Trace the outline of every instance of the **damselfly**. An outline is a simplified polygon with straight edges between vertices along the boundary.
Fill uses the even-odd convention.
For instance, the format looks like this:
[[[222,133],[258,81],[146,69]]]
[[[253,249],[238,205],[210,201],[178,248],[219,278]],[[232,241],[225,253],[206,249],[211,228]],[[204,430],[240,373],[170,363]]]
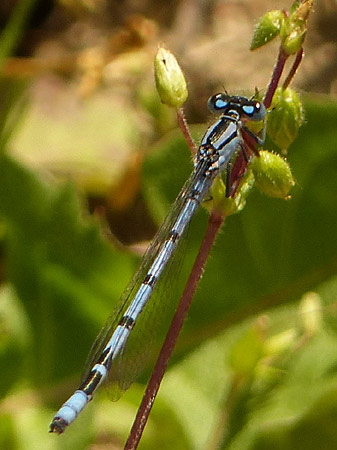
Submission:
[[[132,380],[123,380],[124,367],[124,356],[128,346],[129,339],[136,325],[141,321],[149,301],[166,267],[176,252],[178,245],[198,207],[209,191],[215,178],[227,168],[227,180],[229,180],[230,162],[240,150],[247,159],[246,147],[241,133],[244,129],[257,144],[262,145],[265,137],[265,123],[266,111],[264,105],[255,99],[238,96],[231,96],[226,93],[221,93],[211,97],[207,103],[212,112],[220,114],[216,121],[208,128],[202,139],[195,158],[194,169],[190,177],[181,190],[167,217],[144,256],[139,269],[122,295],[115,314],[110,317],[94,344],[88,359],[88,369],[79,387],[71,397],[64,403],[55,416],[50,426],[50,432],[62,433],[68,425],[72,423],[92,397],[99,385],[109,377],[111,381],[117,383],[122,391],[128,388]],[[246,121],[263,121],[264,125],[261,138],[254,134],[244,125]],[[230,196],[230,187],[227,181],[226,195]],[[146,346],[145,342],[141,345]]]

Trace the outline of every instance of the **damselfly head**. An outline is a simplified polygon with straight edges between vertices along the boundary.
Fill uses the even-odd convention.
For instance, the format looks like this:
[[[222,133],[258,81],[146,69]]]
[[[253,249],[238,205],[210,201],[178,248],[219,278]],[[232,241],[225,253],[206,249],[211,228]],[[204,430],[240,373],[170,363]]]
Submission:
[[[212,96],[208,101],[208,106],[211,111],[217,113],[227,114],[231,111],[236,111],[240,116],[242,118],[253,121],[260,121],[264,119],[266,114],[266,109],[262,102],[255,99],[248,99],[247,97],[239,96],[232,96],[225,93],[219,93]]]

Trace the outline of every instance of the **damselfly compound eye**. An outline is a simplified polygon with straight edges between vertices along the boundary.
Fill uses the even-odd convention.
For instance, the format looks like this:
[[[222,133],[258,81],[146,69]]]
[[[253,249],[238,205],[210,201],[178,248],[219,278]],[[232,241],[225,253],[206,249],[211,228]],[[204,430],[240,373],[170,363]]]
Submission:
[[[266,115],[266,109],[263,103],[257,101],[246,105],[242,105],[242,111],[243,113],[249,120],[254,121],[260,121],[264,119]]]
[[[217,112],[221,112],[227,109],[230,103],[230,96],[227,95],[229,94],[222,93],[218,93],[220,94],[213,95],[208,101],[208,106],[211,111]]]

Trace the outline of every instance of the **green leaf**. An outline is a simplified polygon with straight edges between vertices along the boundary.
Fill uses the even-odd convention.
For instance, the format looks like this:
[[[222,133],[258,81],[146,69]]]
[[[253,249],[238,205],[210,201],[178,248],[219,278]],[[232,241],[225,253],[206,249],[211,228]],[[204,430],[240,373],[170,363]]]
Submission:
[[[8,275],[24,305],[31,327],[32,348],[25,354],[30,360],[30,369],[33,383],[44,384],[59,375],[66,376],[70,373],[79,372],[95,334],[113,307],[133,271],[134,265],[132,260],[129,256],[114,252],[103,240],[96,225],[91,221],[81,218],[82,213],[74,189],[69,185],[59,187],[46,185],[34,175],[4,154],[0,159],[0,212],[6,224],[6,244]]]

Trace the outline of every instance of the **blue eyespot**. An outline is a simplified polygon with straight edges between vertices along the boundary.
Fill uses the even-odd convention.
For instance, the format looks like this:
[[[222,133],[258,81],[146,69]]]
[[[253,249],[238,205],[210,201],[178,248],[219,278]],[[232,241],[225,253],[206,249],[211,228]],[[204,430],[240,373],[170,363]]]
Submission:
[[[216,109],[223,109],[227,107],[228,106],[228,102],[223,100],[219,98],[219,99],[216,100],[214,105]]]
[[[227,95],[226,95],[222,93],[214,95],[208,100],[208,106],[210,110],[215,111],[223,111],[229,107],[230,102]]]
[[[242,108],[243,112],[248,116],[252,116],[253,115],[255,111],[255,107],[251,105],[243,105]]]
[[[256,102],[253,108],[254,110],[254,111],[250,116],[250,120],[257,121],[264,120],[264,119],[266,115],[266,109],[263,103],[257,102]],[[246,111],[244,111],[247,115]]]

